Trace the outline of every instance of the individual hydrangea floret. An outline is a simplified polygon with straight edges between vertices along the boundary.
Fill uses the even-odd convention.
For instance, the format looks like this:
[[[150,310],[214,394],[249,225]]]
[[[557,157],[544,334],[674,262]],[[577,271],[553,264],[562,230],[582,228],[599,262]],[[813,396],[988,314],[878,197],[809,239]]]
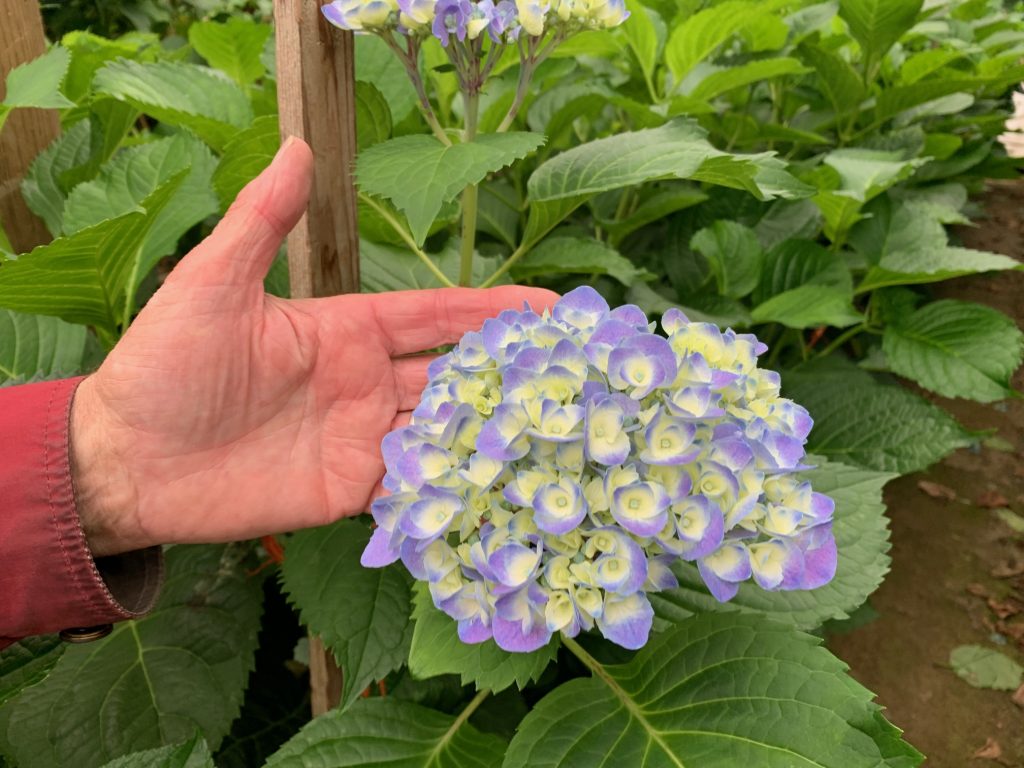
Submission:
[[[817,588],[833,578],[837,556],[832,530],[833,502],[800,477],[810,419],[805,409],[779,395],[780,376],[755,365],[766,347],[753,336],[690,321],[675,309],[663,315],[661,337],[637,306],[611,308],[596,291],[584,286],[564,296],[549,313],[505,311],[429,366],[430,381],[409,425],[387,435],[382,446],[387,472],[383,486],[391,493],[371,505],[377,526],[361,560],[376,568],[400,560],[415,578],[427,582],[434,604],[457,622],[459,638],[470,644],[492,639],[506,651],[527,652],[545,645],[556,632],[571,637],[594,628],[617,645],[636,650],[647,642],[654,617],[648,594],[679,586],[670,566],[679,560],[693,563],[713,597],[730,601],[745,581],[770,591]]]
[[[335,0],[321,8],[324,15],[332,24],[342,29],[355,32],[375,31],[387,27],[391,22],[393,13],[398,11],[399,6],[396,0]]]

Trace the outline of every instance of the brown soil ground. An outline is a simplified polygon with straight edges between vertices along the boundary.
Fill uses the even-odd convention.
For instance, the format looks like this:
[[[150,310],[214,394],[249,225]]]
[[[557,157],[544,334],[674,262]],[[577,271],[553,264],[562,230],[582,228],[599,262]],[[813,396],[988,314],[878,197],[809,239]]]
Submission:
[[[1024,538],[1001,521],[990,507],[1004,505],[1024,517],[1024,398],[988,405],[930,397],[955,414],[968,429],[997,430],[998,446],[962,450],[927,471],[893,481],[885,491],[893,528],[892,572],[871,601],[881,617],[852,633],[830,637],[829,647],[850,665],[852,674],[877,694],[890,719],[905,731],[906,738],[928,756],[927,768],[1024,768],[1024,689],[1015,705],[1012,692],[975,689],[955,675],[948,666],[949,652],[960,644],[977,644],[998,649],[1024,663]],[[966,246],[1005,253],[1024,262],[1024,183],[993,182],[983,202],[987,214],[975,227],[957,233]],[[965,278],[942,284],[936,295],[986,303],[1012,316],[1024,328],[1024,271]],[[921,490],[920,481],[937,483],[956,492],[956,499],[936,498]],[[1024,391],[1024,368],[1015,376],[1014,387]]]

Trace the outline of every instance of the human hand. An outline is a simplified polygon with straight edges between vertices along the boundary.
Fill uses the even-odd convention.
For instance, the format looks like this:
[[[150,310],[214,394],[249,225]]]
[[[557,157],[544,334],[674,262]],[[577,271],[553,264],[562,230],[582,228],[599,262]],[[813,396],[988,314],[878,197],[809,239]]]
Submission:
[[[82,523],[94,555],[103,556],[162,543],[228,541],[322,524],[366,510],[385,472],[379,444],[388,431],[407,422],[427,380],[429,356],[409,356],[453,341],[506,308],[520,308],[525,300],[539,311],[558,298],[547,290],[508,286],[490,289],[443,289],[287,301],[265,294],[262,281],[283,238],[304,213],[313,166],[311,150],[301,141],[287,142],[272,165],[243,191],[215,231],[180,262],[97,372],[81,383],[72,406],[71,439],[75,483]]]

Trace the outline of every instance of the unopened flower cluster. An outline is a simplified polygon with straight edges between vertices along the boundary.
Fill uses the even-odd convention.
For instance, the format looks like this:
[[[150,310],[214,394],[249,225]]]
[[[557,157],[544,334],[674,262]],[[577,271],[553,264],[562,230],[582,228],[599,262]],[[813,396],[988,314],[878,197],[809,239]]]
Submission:
[[[798,477],[811,421],[805,409],[779,395],[779,374],[755,366],[765,347],[755,337],[688,320],[672,309],[661,320],[667,338],[656,334],[641,309],[628,305],[612,310],[596,291],[585,286],[565,295],[549,313],[507,311],[465,336],[454,350],[431,364],[429,384],[410,424],[389,434],[383,444],[388,495],[375,501],[371,509],[377,525],[361,562],[380,567],[400,559],[416,578],[427,582],[435,605],[458,622],[458,635],[469,644],[493,638],[506,651],[529,651],[545,645],[556,632],[572,637],[595,626],[612,642],[633,650],[646,644],[654,615],[647,594],[679,586],[669,566],[678,559],[693,562],[711,593],[720,601],[729,601],[748,578],[767,590],[811,589],[830,581],[836,568],[832,501]]]
[[[623,0],[555,0],[545,3],[532,0],[392,0],[335,0],[321,9],[330,22],[345,30],[380,33],[394,31],[407,35],[433,34],[446,47],[453,38],[460,42],[476,39],[486,33],[494,43],[505,43],[517,40],[521,33],[539,38],[550,28],[556,26],[574,30],[611,28],[622,23],[628,16]]]

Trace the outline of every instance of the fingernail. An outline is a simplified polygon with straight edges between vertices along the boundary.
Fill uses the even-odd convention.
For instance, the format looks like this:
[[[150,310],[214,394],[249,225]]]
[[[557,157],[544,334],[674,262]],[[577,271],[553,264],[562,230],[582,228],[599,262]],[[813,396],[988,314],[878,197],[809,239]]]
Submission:
[[[288,149],[298,141],[297,137],[293,136],[289,136],[280,147],[275,156],[274,160],[275,162],[286,153]]]

